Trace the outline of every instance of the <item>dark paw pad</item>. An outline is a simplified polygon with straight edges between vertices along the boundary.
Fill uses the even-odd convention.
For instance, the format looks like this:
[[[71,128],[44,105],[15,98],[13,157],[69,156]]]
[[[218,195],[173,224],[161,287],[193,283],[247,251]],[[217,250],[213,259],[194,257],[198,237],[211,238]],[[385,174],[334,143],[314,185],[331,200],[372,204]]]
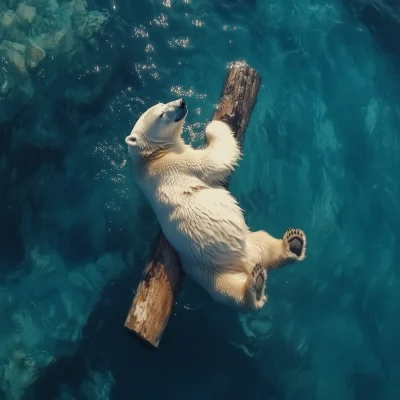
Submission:
[[[300,256],[302,251],[303,246],[303,242],[301,239],[297,238],[291,238],[293,239],[289,240],[289,250],[298,256]]]
[[[260,274],[256,279],[255,287],[256,289],[256,298],[258,302],[261,299],[263,286],[264,282],[264,279],[262,275]]]
[[[263,286],[264,284],[264,278],[262,274],[260,273],[262,270],[262,266],[261,264],[257,264],[254,268],[252,272],[252,275],[255,280],[255,284],[256,298],[258,302],[261,299]]]
[[[289,250],[293,253],[299,258],[303,250],[304,244],[304,238],[303,233],[301,230],[294,228],[289,228],[287,234],[287,241],[289,246]]]

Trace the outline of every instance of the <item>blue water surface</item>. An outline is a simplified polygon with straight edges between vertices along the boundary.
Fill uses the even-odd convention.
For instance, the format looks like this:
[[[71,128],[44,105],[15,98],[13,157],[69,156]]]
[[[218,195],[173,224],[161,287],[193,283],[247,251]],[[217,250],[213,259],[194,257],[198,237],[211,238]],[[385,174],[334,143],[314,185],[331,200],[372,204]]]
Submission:
[[[400,79],[396,46],[384,47],[388,27],[400,20],[384,2],[339,0],[25,0],[0,0],[0,398],[13,400],[132,399],[377,400],[400,399],[400,307],[399,242],[400,235],[399,176]],[[187,278],[158,352],[145,349],[124,328],[124,322],[159,226],[151,209],[133,183],[124,139],[141,113],[154,104],[184,97],[190,109],[183,138],[195,146],[204,143],[203,130],[218,100],[229,64],[245,61],[259,72],[263,81],[244,143],[244,156],[231,181],[231,190],[241,203],[251,230],[265,229],[279,238],[290,225],[304,229],[308,238],[308,256],[304,262],[270,273],[267,286],[268,302],[262,312],[243,315],[213,302],[197,285]],[[386,29],[371,29],[378,3],[389,17]],[[363,8],[367,2],[372,7],[367,17]]]

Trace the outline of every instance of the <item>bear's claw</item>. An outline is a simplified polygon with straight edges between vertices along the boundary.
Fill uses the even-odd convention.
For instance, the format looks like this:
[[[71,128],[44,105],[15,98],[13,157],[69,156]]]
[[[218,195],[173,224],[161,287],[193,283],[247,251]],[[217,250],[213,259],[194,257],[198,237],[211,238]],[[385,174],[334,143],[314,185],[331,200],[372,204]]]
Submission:
[[[288,249],[299,261],[305,258],[306,241],[306,237],[304,233],[301,229],[293,228],[292,227],[287,229],[283,239],[287,244]]]

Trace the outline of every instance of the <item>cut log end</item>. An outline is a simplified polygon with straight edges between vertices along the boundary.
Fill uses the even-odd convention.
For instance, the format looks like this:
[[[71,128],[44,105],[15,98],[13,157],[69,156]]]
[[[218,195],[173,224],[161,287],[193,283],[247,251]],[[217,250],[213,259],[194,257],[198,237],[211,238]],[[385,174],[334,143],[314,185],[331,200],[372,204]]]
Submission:
[[[183,275],[178,256],[161,231],[155,243],[152,255],[152,259],[148,264],[143,272],[142,277],[130,310],[125,322],[125,327],[141,339],[142,343],[154,348],[158,348],[159,343],[168,321],[181,286]]]
[[[182,284],[183,272],[177,254],[161,231],[155,243],[151,258],[144,271],[134,299],[125,322],[125,328],[139,338],[141,343],[153,349],[158,348],[163,334],[166,328]],[[241,146],[243,142],[246,129],[248,125],[256,100],[261,81],[259,74],[252,68],[246,64],[237,64],[230,67],[223,88],[220,100],[215,109],[213,119],[226,122],[232,129],[236,138]]]
[[[238,66],[232,66],[228,72],[221,96],[221,99],[217,105],[214,114],[213,119],[225,122],[233,129],[235,136],[238,141],[242,145],[245,133],[250,119],[261,82],[261,78],[257,72],[246,64]]]

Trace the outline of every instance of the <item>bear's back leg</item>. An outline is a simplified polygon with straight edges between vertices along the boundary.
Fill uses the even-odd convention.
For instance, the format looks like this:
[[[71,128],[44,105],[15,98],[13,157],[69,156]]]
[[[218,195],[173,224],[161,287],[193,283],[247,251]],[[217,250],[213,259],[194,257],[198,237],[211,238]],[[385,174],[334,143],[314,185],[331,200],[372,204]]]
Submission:
[[[244,312],[261,309],[266,301],[265,291],[266,281],[266,270],[259,264],[258,264],[250,273],[242,272],[237,273],[227,272],[221,273],[216,276],[212,287],[207,289],[208,292],[216,302],[232,307]]]
[[[306,248],[306,235],[302,230],[294,228],[288,228],[282,239],[278,239],[264,231],[258,231],[249,234],[247,241],[248,255],[252,257],[259,257],[254,260],[249,260],[254,265],[259,261],[265,269],[274,268],[278,268],[285,265],[301,261],[305,258]]]

